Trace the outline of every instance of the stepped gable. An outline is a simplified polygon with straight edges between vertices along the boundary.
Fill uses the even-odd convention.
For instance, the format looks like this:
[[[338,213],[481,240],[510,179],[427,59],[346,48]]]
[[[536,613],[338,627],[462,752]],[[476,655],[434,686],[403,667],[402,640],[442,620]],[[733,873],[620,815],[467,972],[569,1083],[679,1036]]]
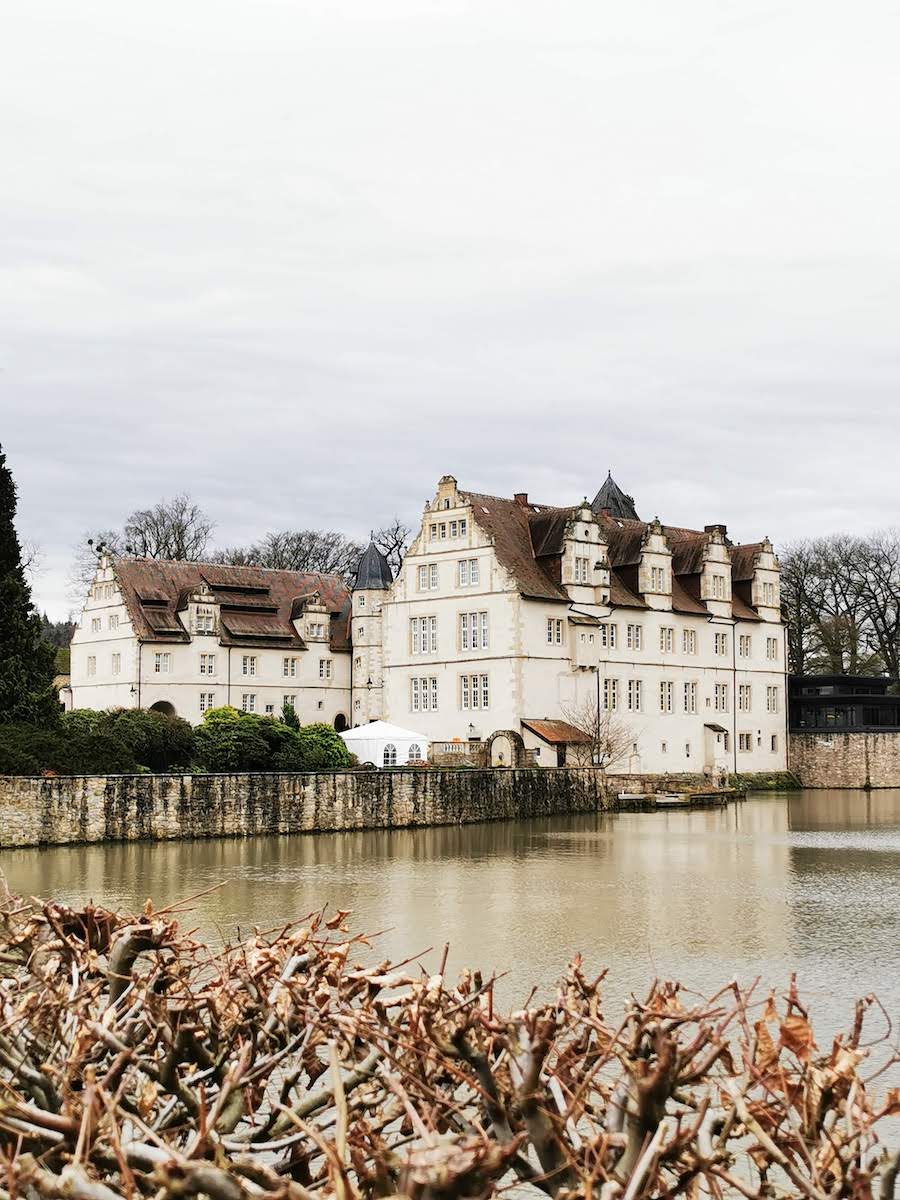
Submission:
[[[376,545],[374,541],[370,541],[360,560],[357,570],[354,586],[354,590],[387,590],[392,586],[393,576],[390,566],[385,556]]]
[[[349,650],[349,629],[350,595],[344,580],[334,575],[207,563],[126,558],[114,559],[115,575],[137,637],[143,641],[187,642],[191,639],[176,615],[186,607],[188,596],[205,590],[220,607],[220,636],[221,644],[260,648],[280,646],[303,650],[305,643],[292,624],[296,600],[317,593],[330,618],[330,646],[333,651]]]

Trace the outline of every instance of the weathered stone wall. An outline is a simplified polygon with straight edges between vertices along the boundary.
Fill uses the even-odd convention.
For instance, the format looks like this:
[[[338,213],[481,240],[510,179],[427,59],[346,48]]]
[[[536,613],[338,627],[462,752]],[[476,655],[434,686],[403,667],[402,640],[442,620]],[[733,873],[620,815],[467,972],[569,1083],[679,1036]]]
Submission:
[[[319,774],[270,774],[24,778],[0,777],[0,848],[113,840],[198,838],[456,824],[596,811],[608,806],[602,774],[592,768],[522,770],[355,772]]]
[[[900,787],[900,731],[820,734],[804,733],[792,734],[790,738],[790,767],[803,786],[811,788],[875,788]]]

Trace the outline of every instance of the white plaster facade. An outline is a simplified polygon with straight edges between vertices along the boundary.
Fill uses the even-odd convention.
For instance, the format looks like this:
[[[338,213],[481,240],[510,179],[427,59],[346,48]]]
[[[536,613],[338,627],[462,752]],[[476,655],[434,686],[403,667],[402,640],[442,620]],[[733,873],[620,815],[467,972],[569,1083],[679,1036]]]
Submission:
[[[381,593],[382,661],[368,643],[365,669],[383,691],[379,711],[370,710],[359,683],[354,683],[354,724],[366,713],[423,730],[436,743],[485,739],[500,729],[518,732],[543,765],[557,765],[557,750],[523,727],[523,720],[561,720],[599,692],[601,707],[613,707],[631,734],[630,749],[615,769],[634,772],[769,771],[786,768],[785,635],[780,616],[777,560],[767,540],[751,547],[732,547],[718,525],[702,531],[667,530],[658,523],[622,522],[585,504],[565,511],[459,491],[452,477],[443,478],[390,591]],[[535,542],[546,524],[551,553],[542,556]],[[733,571],[751,604],[733,594]],[[363,617],[354,605],[354,640]],[[549,587],[533,573],[547,574]],[[632,549],[619,545],[626,534]]]

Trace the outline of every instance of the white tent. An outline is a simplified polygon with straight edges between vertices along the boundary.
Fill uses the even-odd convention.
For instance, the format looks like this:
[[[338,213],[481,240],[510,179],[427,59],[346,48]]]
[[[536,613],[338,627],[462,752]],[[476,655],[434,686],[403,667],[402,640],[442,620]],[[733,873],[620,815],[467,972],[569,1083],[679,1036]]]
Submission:
[[[427,759],[428,739],[425,735],[401,728],[384,721],[376,721],[341,732],[339,736],[343,739],[349,751],[357,757],[360,763],[371,763],[378,767],[403,765],[411,761],[419,761]]]

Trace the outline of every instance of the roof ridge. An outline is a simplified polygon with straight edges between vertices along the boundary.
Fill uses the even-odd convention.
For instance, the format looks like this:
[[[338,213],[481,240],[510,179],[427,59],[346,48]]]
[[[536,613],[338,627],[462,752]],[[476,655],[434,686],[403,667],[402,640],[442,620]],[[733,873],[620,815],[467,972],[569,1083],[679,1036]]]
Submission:
[[[113,564],[128,563],[164,566],[200,568],[218,568],[223,570],[240,571],[244,570],[262,572],[275,575],[302,575],[344,582],[340,573],[298,568],[273,568],[255,564],[235,564],[216,562],[205,560],[173,559],[163,559],[122,555],[116,555]]]

